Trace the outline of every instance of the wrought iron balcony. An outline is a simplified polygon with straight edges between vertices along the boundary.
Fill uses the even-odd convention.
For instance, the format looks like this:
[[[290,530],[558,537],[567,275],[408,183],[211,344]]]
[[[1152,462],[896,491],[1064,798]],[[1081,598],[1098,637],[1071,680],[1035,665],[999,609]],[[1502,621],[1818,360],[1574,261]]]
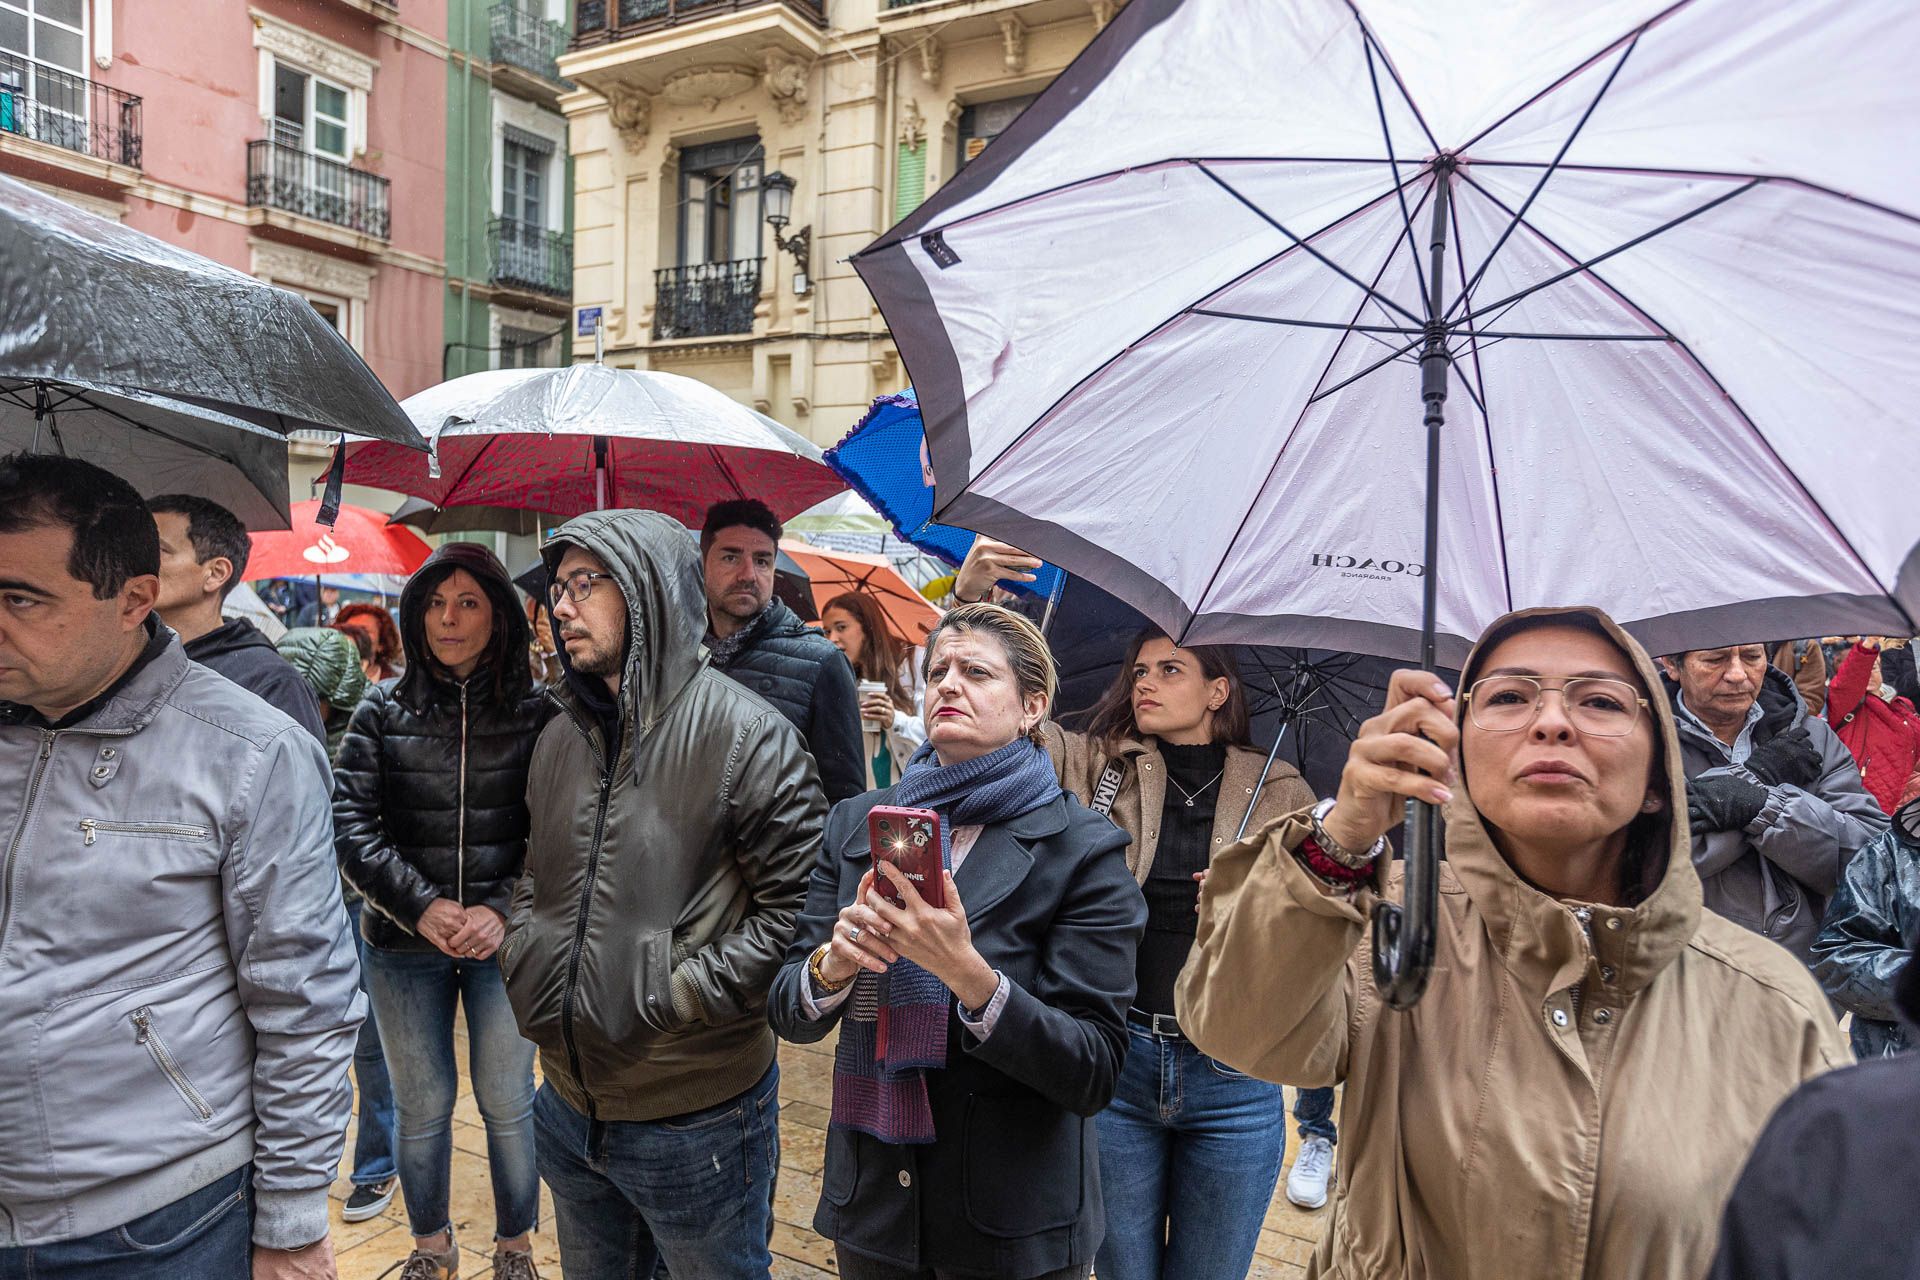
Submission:
[[[760,285],[763,259],[759,258],[657,269],[653,338],[667,339],[751,333]]]
[[[825,0],[576,0],[573,47],[593,45],[726,12],[755,8],[770,4],[782,4],[822,27],[826,25]]]
[[[556,57],[566,49],[569,35],[566,25],[529,12],[513,0],[503,0],[491,8],[491,56],[495,62],[508,64],[557,83],[565,83],[557,67]]]
[[[142,98],[9,52],[0,51],[0,132],[24,137],[116,164],[139,168],[142,162]]]
[[[572,285],[572,245],[570,235],[517,220],[497,217],[490,220],[488,231],[489,254],[492,284],[563,299],[570,297]]]
[[[289,145],[264,139],[248,142],[248,205],[272,208],[346,228],[383,240],[390,238],[389,179]]]

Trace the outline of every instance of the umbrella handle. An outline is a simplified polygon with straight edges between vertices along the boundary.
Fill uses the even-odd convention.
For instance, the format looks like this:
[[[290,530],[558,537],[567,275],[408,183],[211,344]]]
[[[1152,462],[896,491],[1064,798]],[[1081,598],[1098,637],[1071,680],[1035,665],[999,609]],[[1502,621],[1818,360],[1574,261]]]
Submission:
[[[1422,997],[1429,981],[1435,952],[1437,867],[1441,836],[1439,810],[1425,802],[1406,802],[1403,904],[1377,902],[1372,913],[1372,967],[1375,984],[1387,1006],[1398,1010],[1410,1010]]]

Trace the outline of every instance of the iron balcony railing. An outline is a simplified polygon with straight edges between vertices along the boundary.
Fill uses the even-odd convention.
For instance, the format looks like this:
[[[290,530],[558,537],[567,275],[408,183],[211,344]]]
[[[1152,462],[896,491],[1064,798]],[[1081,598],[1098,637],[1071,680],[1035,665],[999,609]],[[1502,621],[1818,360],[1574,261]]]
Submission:
[[[762,258],[691,265],[657,270],[653,338],[667,339],[751,333],[761,280]]]
[[[0,133],[18,135],[113,163],[138,168],[142,163],[142,98],[6,51],[0,51]]]
[[[719,13],[759,7],[769,4],[782,4],[822,27],[826,25],[825,0],[576,0],[573,46],[579,47],[615,40]]]
[[[282,142],[256,140],[248,143],[248,205],[272,208],[343,227],[383,240],[390,238],[390,186],[388,179]]]
[[[570,235],[518,220],[496,217],[489,221],[488,236],[492,284],[563,299],[571,296],[572,276],[572,245]]]
[[[504,0],[491,8],[491,57],[496,62],[512,65],[557,83],[565,83],[559,72],[556,59],[566,49],[569,35],[566,25],[530,12],[511,0]]]

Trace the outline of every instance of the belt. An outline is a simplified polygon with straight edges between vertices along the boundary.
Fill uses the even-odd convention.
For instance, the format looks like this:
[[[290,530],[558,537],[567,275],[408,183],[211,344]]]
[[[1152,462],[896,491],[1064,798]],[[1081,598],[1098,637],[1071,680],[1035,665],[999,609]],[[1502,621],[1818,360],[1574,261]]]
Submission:
[[[1165,1039],[1185,1039],[1173,1014],[1150,1014],[1129,1007],[1125,1018],[1129,1024],[1143,1029],[1156,1038]]]

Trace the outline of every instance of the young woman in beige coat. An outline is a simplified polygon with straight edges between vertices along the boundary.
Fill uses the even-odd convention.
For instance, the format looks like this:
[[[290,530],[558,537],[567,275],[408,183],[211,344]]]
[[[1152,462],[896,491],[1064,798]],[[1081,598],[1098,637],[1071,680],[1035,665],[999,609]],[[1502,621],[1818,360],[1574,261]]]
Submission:
[[[1127,1053],[1114,1099],[1098,1118],[1106,1234],[1095,1263],[1100,1280],[1240,1280],[1247,1272],[1283,1161],[1287,1125],[1283,1091],[1207,1058],[1184,1038],[1174,1017],[1173,986],[1194,940],[1199,889],[1213,855],[1233,842],[1258,789],[1254,818],[1261,823],[1312,802],[1312,793],[1293,767],[1277,762],[1260,789],[1264,754],[1252,749],[1246,698],[1227,648],[1178,648],[1162,633],[1149,630],[1134,638],[1112,686],[1097,705],[1083,734],[1046,725],[1046,742],[1062,786],[1092,808],[1103,809],[1131,838],[1125,857],[1148,902],[1147,931],[1137,954]],[[1331,1096],[1328,1090],[1318,1111],[1303,1105],[1300,1118],[1327,1124],[1321,1144],[1329,1152]]]
[[[1294,813],[1217,856],[1202,896],[1198,938],[1177,990],[1181,1025],[1205,1051],[1265,1080],[1343,1085],[1343,1157],[1331,1221],[1308,1276],[1434,1280],[1697,1280],[1712,1261],[1719,1210],[1768,1115],[1801,1081],[1850,1059],[1833,1017],[1806,969],[1778,945],[1704,911],[1687,839],[1685,792],[1670,704],[1643,649],[1594,609],[1513,614],[1491,627],[1468,661],[1458,699],[1429,673],[1397,672],[1385,709],[1354,743],[1332,808]],[[1408,1013],[1383,1008],[1370,977],[1367,923],[1381,873],[1397,898],[1398,871],[1383,868],[1377,839],[1399,820],[1405,797],[1446,804],[1446,861],[1440,869],[1437,962],[1425,998]]]

